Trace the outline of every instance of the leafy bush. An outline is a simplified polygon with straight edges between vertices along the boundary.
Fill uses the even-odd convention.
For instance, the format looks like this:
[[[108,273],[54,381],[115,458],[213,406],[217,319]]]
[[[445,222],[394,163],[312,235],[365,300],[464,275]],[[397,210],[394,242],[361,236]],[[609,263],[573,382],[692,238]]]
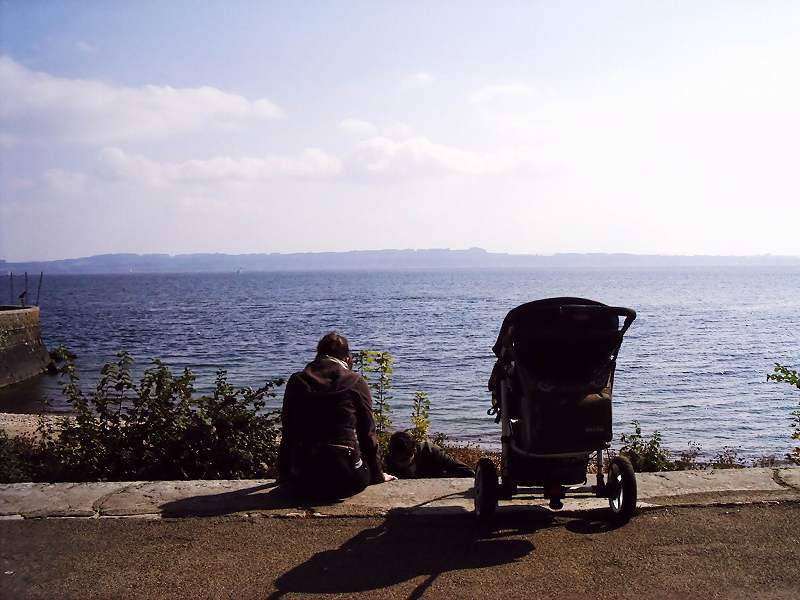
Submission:
[[[31,481],[32,475],[32,462],[35,446],[29,437],[18,437],[10,438],[5,431],[0,430],[0,483],[11,483]]]
[[[627,456],[630,460],[636,472],[650,472],[670,470],[675,466],[669,459],[669,452],[662,445],[662,438],[661,433],[657,431],[653,432],[648,441],[643,437],[640,422],[635,420],[631,422],[635,430],[632,434],[623,433],[620,438],[621,446],[619,454]]]
[[[800,389],[800,375],[797,371],[776,363],[774,369],[774,373],[767,376],[767,380],[786,383]],[[793,440],[800,441],[800,410],[796,410],[791,413],[791,423],[793,430],[791,437]],[[800,464],[800,446],[795,446],[792,451],[786,455],[786,458],[796,464]]]
[[[367,381],[371,390],[373,398],[373,411],[378,438],[385,436],[392,429],[392,421],[390,416],[391,408],[390,404],[392,383],[391,378],[393,371],[393,357],[388,351],[361,350],[353,353],[353,366]]]
[[[194,398],[194,376],[188,368],[177,376],[164,364],[155,359],[136,384],[131,375],[132,359],[126,352],[117,354],[117,361],[104,366],[95,390],[88,394],[82,392],[74,363],[67,358],[65,394],[73,409],[74,417],[61,419],[56,426],[41,419],[38,436],[25,454],[29,477],[37,481],[74,481],[257,478],[269,476],[277,455],[278,441],[277,413],[259,414],[265,405],[265,399],[275,396],[274,388],[282,384],[282,380],[269,380],[262,389],[236,388],[228,383],[225,370],[218,370],[213,394]]]
[[[430,400],[427,392],[417,391],[414,395],[411,417],[412,427],[409,432],[416,440],[422,440],[427,437],[430,426],[429,416],[430,406]]]

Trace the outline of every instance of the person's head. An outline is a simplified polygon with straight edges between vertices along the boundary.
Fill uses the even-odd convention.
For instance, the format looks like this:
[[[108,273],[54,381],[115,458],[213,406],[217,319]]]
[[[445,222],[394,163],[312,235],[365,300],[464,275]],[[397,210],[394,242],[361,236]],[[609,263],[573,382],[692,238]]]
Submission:
[[[334,331],[332,331],[321,338],[317,346],[317,354],[330,356],[344,361],[350,364],[351,359],[349,343],[346,337]]]
[[[392,434],[389,441],[388,448],[389,458],[393,464],[400,468],[405,468],[409,466],[413,463],[416,453],[416,444],[414,438],[407,432],[403,431],[399,431]]]

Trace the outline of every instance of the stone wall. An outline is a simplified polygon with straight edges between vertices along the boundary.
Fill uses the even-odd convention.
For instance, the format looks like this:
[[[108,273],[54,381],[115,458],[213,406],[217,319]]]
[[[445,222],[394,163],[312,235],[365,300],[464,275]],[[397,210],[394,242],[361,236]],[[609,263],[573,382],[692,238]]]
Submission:
[[[39,307],[18,308],[18,307],[0,306],[0,387],[24,380],[41,372],[47,365],[49,361],[49,355],[40,337]]]

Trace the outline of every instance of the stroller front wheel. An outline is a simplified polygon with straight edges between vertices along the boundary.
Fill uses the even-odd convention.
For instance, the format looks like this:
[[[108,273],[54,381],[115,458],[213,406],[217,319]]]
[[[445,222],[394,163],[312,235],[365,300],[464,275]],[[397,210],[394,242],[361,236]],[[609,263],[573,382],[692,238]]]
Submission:
[[[481,458],[477,464],[475,482],[475,495],[474,504],[475,514],[478,519],[485,522],[489,520],[493,515],[497,507],[499,495],[499,484],[497,471],[493,462],[487,458]]]
[[[635,512],[637,500],[637,487],[634,469],[629,459],[623,456],[617,456],[610,463],[606,488],[608,494],[609,504],[613,518],[623,521],[628,520]]]

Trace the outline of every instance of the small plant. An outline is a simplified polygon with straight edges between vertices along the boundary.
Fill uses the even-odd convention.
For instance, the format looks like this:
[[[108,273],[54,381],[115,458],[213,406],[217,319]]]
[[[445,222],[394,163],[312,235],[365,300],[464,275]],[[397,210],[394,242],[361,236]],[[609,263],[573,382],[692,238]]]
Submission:
[[[27,436],[9,437],[5,430],[0,430],[0,483],[11,483],[31,481],[32,477],[32,461],[35,451],[35,443]]]
[[[440,432],[436,432],[438,433],[433,434],[431,438],[431,442],[439,447],[444,448],[450,444],[449,438],[446,433]]]
[[[429,416],[430,408],[430,400],[427,392],[417,391],[414,395],[412,407],[411,419],[412,427],[409,433],[416,439],[420,441],[427,437],[430,426]]]
[[[674,462],[673,465],[676,470],[694,470],[703,468],[705,465],[699,459],[702,452],[702,447],[694,441],[690,441],[688,444],[688,448],[680,453]]]
[[[737,469],[746,467],[745,461],[739,457],[739,451],[733,447],[727,446],[723,446],[722,450],[708,463],[710,467],[718,469]]]
[[[781,465],[781,460],[774,455],[763,455],[752,459],[752,467],[777,467]]]
[[[797,371],[776,363],[773,374],[766,375],[769,381],[782,382],[786,383],[800,389],[800,375]],[[793,429],[791,437],[794,440],[800,442],[800,410],[795,410],[790,413],[791,417],[791,425]],[[800,446],[795,446],[792,451],[786,455],[787,459],[796,464],[800,464]]]
[[[373,398],[373,413],[377,432],[379,437],[389,432],[392,426],[390,401],[392,384],[391,379],[393,371],[393,356],[387,351],[361,350],[353,354],[353,366],[367,381],[371,390]]]
[[[654,431],[648,441],[643,437],[640,422],[635,419],[632,423],[635,432],[629,434],[623,433],[620,438],[621,447],[618,453],[628,457],[636,472],[650,472],[670,470],[675,466],[669,459],[669,452],[662,445],[662,437],[660,431]]]

